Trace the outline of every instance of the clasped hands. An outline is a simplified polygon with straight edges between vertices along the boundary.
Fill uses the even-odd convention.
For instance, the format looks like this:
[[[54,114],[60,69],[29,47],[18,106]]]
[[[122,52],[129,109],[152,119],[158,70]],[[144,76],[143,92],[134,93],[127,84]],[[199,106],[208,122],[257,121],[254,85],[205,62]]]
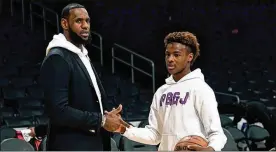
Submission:
[[[115,109],[114,107],[113,110],[109,112],[107,111],[103,112],[105,113],[104,115],[105,119],[106,119],[104,124],[103,127],[106,130],[110,132],[124,133],[126,129],[130,127],[130,125],[123,120],[120,113],[121,113],[122,109],[122,105],[121,104]]]

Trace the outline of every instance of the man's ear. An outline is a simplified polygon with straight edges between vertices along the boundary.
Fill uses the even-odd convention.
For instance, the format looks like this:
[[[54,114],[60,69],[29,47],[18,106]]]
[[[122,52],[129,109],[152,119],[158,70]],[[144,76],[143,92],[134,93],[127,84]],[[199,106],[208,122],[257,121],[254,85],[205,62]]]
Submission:
[[[189,53],[188,56],[188,62],[191,62],[193,60],[194,56],[194,54],[193,53]]]
[[[64,30],[68,30],[69,29],[69,25],[67,24],[69,24],[67,19],[63,18],[61,20],[61,26]]]

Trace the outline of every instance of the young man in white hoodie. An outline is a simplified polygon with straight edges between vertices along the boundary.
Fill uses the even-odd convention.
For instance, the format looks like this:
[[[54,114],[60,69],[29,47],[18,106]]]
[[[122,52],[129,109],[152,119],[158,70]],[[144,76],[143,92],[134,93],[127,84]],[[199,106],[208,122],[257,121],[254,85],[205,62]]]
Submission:
[[[208,148],[193,146],[189,146],[189,150],[202,151],[220,151],[224,146],[227,139],[222,129],[219,114],[217,108],[217,103],[214,92],[206,83],[200,69],[198,69],[191,71],[191,66],[199,55],[199,44],[195,35],[189,32],[175,32],[167,35],[164,41],[166,50],[165,51],[165,58],[167,69],[171,76],[166,79],[166,83],[158,89],[154,95],[148,119],[149,123],[145,128],[129,127],[121,128],[121,134],[131,140],[146,144],[155,145],[159,145],[159,151],[173,151],[176,144],[183,137],[191,135],[198,135],[209,141]],[[106,112],[107,116],[110,112]]]

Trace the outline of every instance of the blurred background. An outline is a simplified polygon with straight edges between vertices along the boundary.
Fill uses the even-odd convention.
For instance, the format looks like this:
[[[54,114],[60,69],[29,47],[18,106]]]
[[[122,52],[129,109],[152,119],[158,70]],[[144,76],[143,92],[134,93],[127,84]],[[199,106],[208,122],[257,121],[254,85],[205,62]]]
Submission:
[[[93,42],[87,46],[89,55],[101,78],[102,83],[108,96],[108,104],[111,108],[121,103],[124,107],[123,118],[135,126],[143,127],[148,123],[147,119],[153,94],[164,82],[168,75],[164,61],[164,38],[168,33],[176,31],[190,31],[196,35],[200,44],[201,55],[192,68],[201,68],[205,77],[205,81],[212,87],[216,94],[222,125],[228,138],[228,142],[223,150],[237,150],[241,151],[268,150],[275,147],[276,135],[276,87],[275,76],[276,78],[274,43],[276,36],[276,5],[274,0],[226,0],[222,1],[216,0],[134,0],[130,1],[122,0],[113,1],[101,0],[0,0],[0,102],[1,150],[9,150],[9,148],[17,148],[32,150],[45,150],[45,134],[33,136],[31,132],[33,127],[37,128],[47,126],[47,117],[44,111],[44,93],[37,83],[40,67],[45,55],[46,47],[54,34],[62,32],[60,25],[60,16],[62,8],[72,2],[79,3],[85,6],[89,13],[91,20],[91,32],[93,36]],[[113,150],[130,151],[156,150],[156,146],[144,145],[130,141],[115,133],[111,140]]]

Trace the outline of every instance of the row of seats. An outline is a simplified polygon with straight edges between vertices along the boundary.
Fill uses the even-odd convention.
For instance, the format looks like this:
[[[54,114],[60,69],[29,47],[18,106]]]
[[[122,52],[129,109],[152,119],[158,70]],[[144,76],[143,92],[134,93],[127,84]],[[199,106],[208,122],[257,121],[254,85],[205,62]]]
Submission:
[[[267,140],[270,136],[267,130],[259,126],[255,125],[250,125],[246,128],[244,132],[235,127],[232,121],[228,116],[222,115],[221,114],[221,118],[223,129],[223,130],[227,138],[227,142],[225,146],[222,150],[223,151],[246,151],[251,150],[249,151],[263,150],[266,148],[265,145],[260,143],[261,142]],[[128,139],[124,137],[119,134],[115,134],[113,135],[111,144],[113,148],[113,150],[128,151],[156,151],[158,147],[159,146],[152,145],[148,145],[135,142]],[[144,120],[137,126],[143,128],[147,125],[148,125],[148,121]]]
[[[267,130],[257,125],[249,125],[242,131],[237,128],[229,117],[225,115],[221,115],[221,120],[224,132],[227,138],[227,142],[225,146],[221,151],[250,151],[265,150],[266,147],[263,141],[267,140],[270,136]],[[117,150],[124,151],[156,151],[159,145],[148,145],[135,142],[128,139],[124,137],[119,134],[115,134],[112,136],[111,143],[112,151],[119,151]],[[1,142],[11,138],[15,138],[17,134],[14,129],[10,128],[3,127],[0,129],[1,133]],[[137,127],[144,128],[148,123],[147,119],[145,119],[139,123]],[[27,146],[29,144],[23,144],[22,142],[22,146]],[[14,143],[16,145],[18,141],[16,139]],[[7,148],[16,148],[13,146],[11,147],[7,146]],[[40,146],[41,147],[45,145],[42,143]],[[7,143],[3,142],[1,143],[4,145]],[[42,142],[44,141],[47,139],[42,139]],[[34,125],[33,123],[28,125]],[[16,147],[17,149],[21,147]]]

